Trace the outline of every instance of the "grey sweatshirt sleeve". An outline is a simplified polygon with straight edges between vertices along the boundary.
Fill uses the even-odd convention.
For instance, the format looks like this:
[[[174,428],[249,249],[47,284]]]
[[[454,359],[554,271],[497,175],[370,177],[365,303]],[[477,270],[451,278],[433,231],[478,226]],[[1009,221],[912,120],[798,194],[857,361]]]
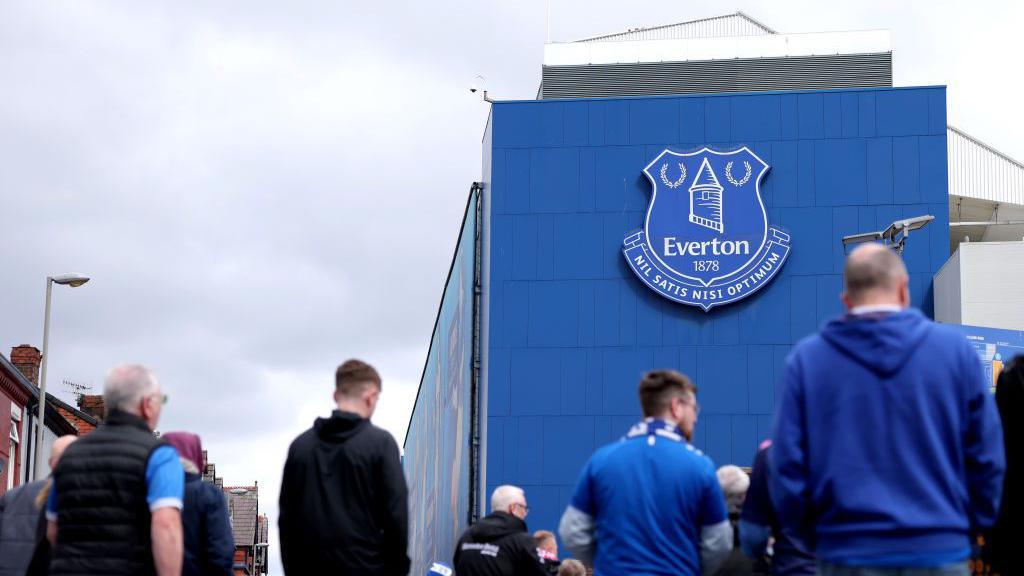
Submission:
[[[733,531],[729,521],[725,520],[719,523],[702,527],[701,531],[700,546],[702,569],[703,574],[712,574],[716,572],[723,562],[727,559],[733,548]]]
[[[559,525],[559,533],[566,548],[572,553],[574,557],[588,565],[592,565],[596,542],[595,537],[595,521],[593,517],[570,505],[564,512]]]

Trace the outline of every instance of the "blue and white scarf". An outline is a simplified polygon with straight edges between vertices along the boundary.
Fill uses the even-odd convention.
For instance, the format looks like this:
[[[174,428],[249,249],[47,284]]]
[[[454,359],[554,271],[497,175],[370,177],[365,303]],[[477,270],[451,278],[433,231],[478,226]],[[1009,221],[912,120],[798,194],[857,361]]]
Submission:
[[[687,443],[682,431],[675,425],[671,424],[664,420],[651,417],[644,420],[632,426],[623,439],[630,439],[643,436],[647,436],[649,445],[655,445],[655,437],[662,437],[676,442]]]

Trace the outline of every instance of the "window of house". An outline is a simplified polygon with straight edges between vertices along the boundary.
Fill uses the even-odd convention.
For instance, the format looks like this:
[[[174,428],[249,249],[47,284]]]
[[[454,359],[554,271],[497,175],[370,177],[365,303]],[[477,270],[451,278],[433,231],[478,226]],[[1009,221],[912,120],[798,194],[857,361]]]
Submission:
[[[17,459],[19,455],[18,448],[20,441],[18,430],[21,419],[21,408],[12,402],[11,409],[11,423],[9,436],[10,448],[8,454],[9,456],[7,466],[7,490],[14,488],[14,481],[16,473],[16,467]]]

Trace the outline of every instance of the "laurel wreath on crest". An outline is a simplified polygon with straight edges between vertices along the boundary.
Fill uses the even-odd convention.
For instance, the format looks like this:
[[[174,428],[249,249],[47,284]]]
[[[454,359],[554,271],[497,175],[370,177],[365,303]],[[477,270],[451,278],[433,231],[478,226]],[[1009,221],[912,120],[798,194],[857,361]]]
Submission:
[[[733,161],[729,161],[726,166],[725,172],[727,180],[734,186],[738,187],[742,186],[748,182],[752,174],[752,168],[750,163],[746,161],[743,162],[745,170],[745,174],[743,178],[737,181],[732,174]]]
[[[660,170],[660,176],[663,183],[670,188],[677,188],[682,185],[687,175],[686,169],[683,163],[678,164],[681,171],[680,177],[675,182],[668,180],[667,174],[668,164],[664,163]]]

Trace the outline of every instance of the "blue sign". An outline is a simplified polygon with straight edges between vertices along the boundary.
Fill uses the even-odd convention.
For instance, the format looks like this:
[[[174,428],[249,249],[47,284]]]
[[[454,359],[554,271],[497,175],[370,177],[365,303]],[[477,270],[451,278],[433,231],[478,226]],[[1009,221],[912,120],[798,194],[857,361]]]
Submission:
[[[652,183],[652,194],[643,229],[631,232],[625,238],[623,252],[630,267],[645,284],[666,298],[681,303],[701,307],[704,311],[748,297],[773,279],[789,256],[790,238],[784,231],[768,224],[767,213],[760,195],[760,182],[770,167],[747,147],[722,152],[705,148],[684,154],[665,149],[643,171]]]
[[[1017,356],[1024,355],[1024,331],[950,324],[946,324],[965,335],[978,355],[980,359],[992,392],[994,393],[1000,375],[1005,365]]]

